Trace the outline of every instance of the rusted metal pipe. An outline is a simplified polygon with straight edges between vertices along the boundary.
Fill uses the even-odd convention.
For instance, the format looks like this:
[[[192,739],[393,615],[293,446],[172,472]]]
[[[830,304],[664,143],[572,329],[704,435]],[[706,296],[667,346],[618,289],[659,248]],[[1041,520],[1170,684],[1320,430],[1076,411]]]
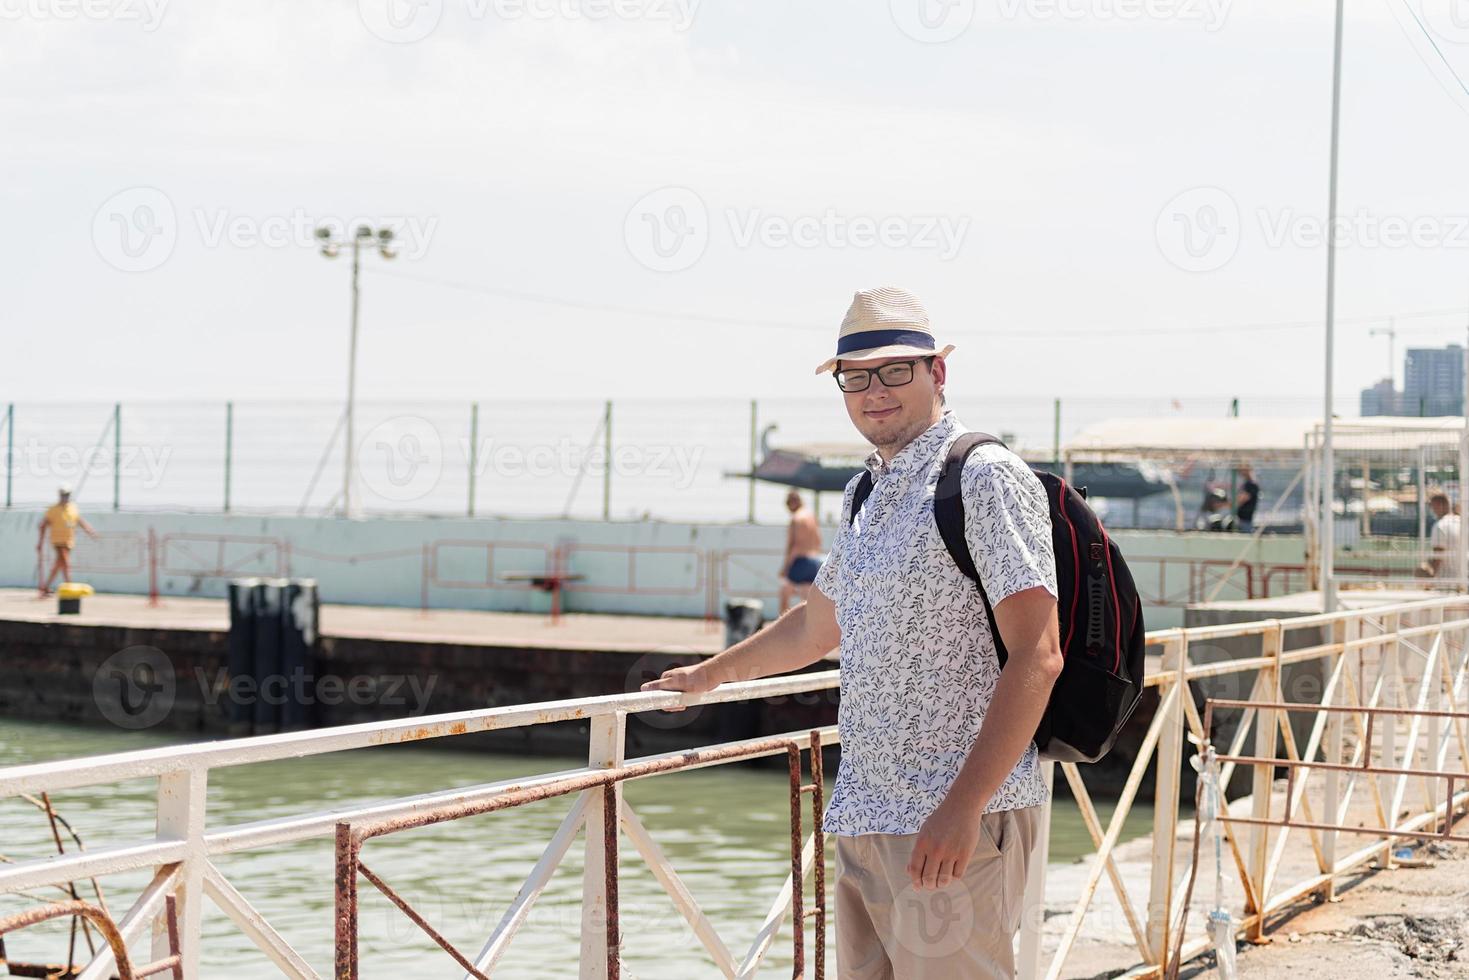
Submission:
[[[0,919],[0,935],[56,918],[68,916],[82,916],[96,927],[112,951],[119,980],[134,980],[140,975],[132,969],[125,942],[115,923],[108,914],[96,906],[84,901],[75,900],[48,904]]]
[[[490,980],[489,976],[482,972],[419,914],[413,909],[411,905],[366,865],[359,860],[357,867],[358,872],[367,879],[436,943],[450,955],[468,973],[479,980]]]
[[[804,974],[804,934],[805,924],[803,910],[804,884],[801,865],[802,852],[801,779],[800,746],[792,740],[787,748],[790,796],[792,891],[793,955],[793,980],[800,980]]]
[[[606,920],[607,974],[608,980],[620,980],[619,863],[619,848],[618,797],[613,787],[609,785],[603,792],[604,893],[606,900]]]
[[[356,980],[358,973],[357,924],[357,880],[359,844],[349,823],[338,823],[336,828],[335,893],[334,917],[335,925],[335,973],[337,980]]]
[[[810,752],[813,783],[812,807],[814,844],[815,906],[815,949],[814,980],[824,980],[825,958],[825,930],[826,908],[824,833],[823,827],[824,805],[824,779],[822,753],[822,739],[820,730],[812,730],[810,734]]]

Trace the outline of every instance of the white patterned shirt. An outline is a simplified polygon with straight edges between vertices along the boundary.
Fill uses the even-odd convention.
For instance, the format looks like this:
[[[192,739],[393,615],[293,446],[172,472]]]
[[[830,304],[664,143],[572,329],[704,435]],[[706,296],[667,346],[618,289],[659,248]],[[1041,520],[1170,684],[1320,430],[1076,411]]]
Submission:
[[[865,462],[874,479],[873,490],[852,524],[846,522],[859,475],[846,486],[841,529],[814,585],[834,602],[841,632],[839,726],[842,750],[838,776],[824,822],[825,831],[842,835],[915,833],[946,796],[975,741],[1001,674],[993,637],[978,590],[949,556],[932,515],[935,489],[950,443],[967,429],[948,411],[886,464],[875,451]],[[1001,445],[983,445],[971,453],[962,476],[966,539],[992,607],[1017,592],[1040,586],[1057,595],[1049,510],[1043,487],[1028,465]],[[992,812],[1044,804],[1047,794],[1033,742],[986,806]]]

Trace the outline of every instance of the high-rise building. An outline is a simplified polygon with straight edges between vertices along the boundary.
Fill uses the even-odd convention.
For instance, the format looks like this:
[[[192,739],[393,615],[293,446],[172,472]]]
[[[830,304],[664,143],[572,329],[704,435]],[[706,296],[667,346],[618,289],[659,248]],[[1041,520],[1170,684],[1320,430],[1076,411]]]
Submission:
[[[1464,350],[1460,345],[1452,344],[1444,348],[1409,348],[1405,360],[1405,381],[1400,409],[1403,415],[1418,416],[1463,415],[1464,363]]]
[[[1362,390],[1360,397],[1360,413],[1361,417],[1374,416],[1391,416],[1400,414],[1400,396],[1394,387],[1392,379],[1384,379],[1370,387]]]

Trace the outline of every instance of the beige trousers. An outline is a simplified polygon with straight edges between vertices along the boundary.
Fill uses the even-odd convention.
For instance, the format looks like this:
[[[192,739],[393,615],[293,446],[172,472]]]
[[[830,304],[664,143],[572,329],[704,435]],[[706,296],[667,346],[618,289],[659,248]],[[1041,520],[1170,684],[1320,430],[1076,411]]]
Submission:
[[[1042,806],[984,814],[979,844],[963,876],[943,889],[914,890],[906,870],[917,835],[872,834],[837,837],[836,927],[838,980],[1012,980],[1015,975],[1013,941],[1020,924],[1027,871],[1043,813]]]

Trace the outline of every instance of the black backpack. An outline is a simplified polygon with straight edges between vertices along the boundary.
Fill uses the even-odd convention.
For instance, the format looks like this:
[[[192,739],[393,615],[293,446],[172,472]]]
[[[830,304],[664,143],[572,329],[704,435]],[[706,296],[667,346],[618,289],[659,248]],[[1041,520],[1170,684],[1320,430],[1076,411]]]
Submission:
[[[1063,667],[1034,738],[1041,758],[1064,762],[1096,762],[1106,755],[1140,699],[1144,680],[1145,630],[1140,599],[1125,560],[1086,501],[1084,487],[1079,491],[1054,474],[1037,471],[1049,503],[1059,593],[1058,610]],[[959,569],[977,585],[990,624],[1001,668],[1008,656],[988,599],[965,539],[961,478],[966,459],[980,445],[1004,443],[987,433],[971,432],[959,436],[950,447],[935,492],[934,517],[944,543]],[[852,522],[873,488],[871,473],[864,472],[856,486],[847,521]]]

